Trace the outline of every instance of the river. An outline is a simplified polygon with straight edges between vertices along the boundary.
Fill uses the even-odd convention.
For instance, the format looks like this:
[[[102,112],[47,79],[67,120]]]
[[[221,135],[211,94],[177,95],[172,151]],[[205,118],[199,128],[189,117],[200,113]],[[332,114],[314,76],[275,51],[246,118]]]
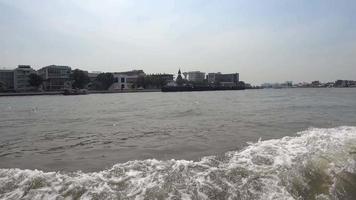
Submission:
[[[276,89],[233,91],[163,93],[157,92],[145,93],[97,94],[78,96],[46,96],[0,97],[0,175],[0,198],[16,199],[21,198],[34,199],[72,197],[108,199],[112,198],[145,199],[277,199],[347,199],[356,196],[352,189],[356,184],[356,89],[321,88],[319,89]]]

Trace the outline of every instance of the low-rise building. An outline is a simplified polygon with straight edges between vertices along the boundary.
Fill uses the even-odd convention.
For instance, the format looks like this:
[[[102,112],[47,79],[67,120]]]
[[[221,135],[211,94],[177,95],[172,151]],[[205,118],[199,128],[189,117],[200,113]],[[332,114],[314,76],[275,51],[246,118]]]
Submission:
[[[183,74],[188,81],[195,82],[203,82],[205,79],[205,72],[195,71],[191,71],[189,72],[184,72]]]
[[[225,74],[223,74],[219,72],[217,73],[209,73],[207,76],[208,83],[210,84],[222,86],[237,86],[239,82],[239,73]]]
[[[70,80],[71,68],[68,66],[49,65],[38,70],[38,74],[42,77],[44,81],[43,85],[45,90],[63,90],[71,87],[71,82]]]
[[[145,74],[143,70],[131,70],[133,71],[121,72],[115,72],[113,73],[114,79],[114,84],[108,89],[113,90],[117,90],[134,89],[136,86],[137,79],[141,76],[145,76]]]
[[[356,81],[350,80],[336,80],[334,86],[337,87],[356,87]]]
[[[280,87],[285,88],[292,88],[293,86],[293,82],[291,81],[285,81],[285,82],[280,84]]]

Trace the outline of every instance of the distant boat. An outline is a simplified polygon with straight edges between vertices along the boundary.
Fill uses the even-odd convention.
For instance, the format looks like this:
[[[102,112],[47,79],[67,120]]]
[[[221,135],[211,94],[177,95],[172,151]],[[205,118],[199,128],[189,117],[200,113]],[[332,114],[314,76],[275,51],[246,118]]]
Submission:
[[[85,89],[66,89],[63,94],[64,95],[84,95],[88,94],[88,91]]]

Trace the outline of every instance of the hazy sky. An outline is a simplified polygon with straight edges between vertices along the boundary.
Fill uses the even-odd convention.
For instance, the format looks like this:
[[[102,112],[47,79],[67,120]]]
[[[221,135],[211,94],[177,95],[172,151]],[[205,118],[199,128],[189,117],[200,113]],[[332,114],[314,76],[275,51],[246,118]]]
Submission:
[[[0,67],[12,68],[20,64],[31,64],[35,69],[52,64],[60,64],[91,71],[121,71],[133,69],[142,69],[147,73],[156,73],[160,72],[175,73],[179,67],[184,71],[197,70],[208,72],[239,72],[242,80],[256,84],[267,82],[277,82],[289,80],[298,81],[349,79],[356,79],[356,0],[202,0],[140,0],[0,0]]]

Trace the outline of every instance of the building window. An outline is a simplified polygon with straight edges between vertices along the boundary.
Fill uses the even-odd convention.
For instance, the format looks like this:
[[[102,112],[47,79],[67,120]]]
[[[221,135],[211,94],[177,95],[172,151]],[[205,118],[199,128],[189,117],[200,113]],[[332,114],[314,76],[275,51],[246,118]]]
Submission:
[[[125,78],[121,78],[121,83],[125,83]]]

